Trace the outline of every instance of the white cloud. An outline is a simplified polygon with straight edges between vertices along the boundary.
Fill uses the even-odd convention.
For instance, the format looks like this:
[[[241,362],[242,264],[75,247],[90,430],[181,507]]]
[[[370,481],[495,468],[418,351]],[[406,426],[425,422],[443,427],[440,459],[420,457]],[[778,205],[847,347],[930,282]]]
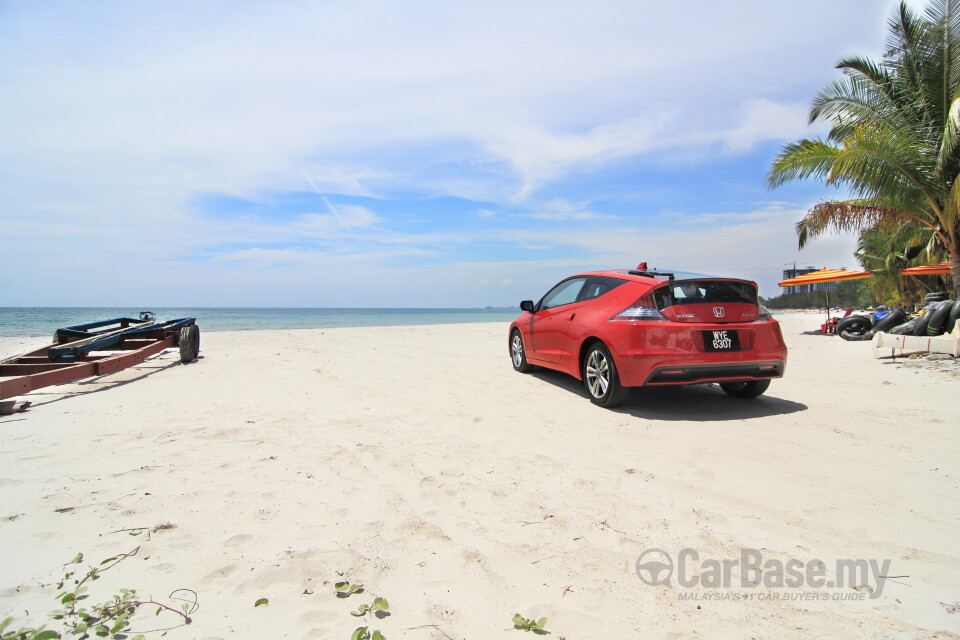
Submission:
[[[743,115],[739,126],[723,134],[725,148],[731,152],[747,151],[759,142],[769,140],[789,140],[812,135],[808,125],[809,105],[805,103],[793,103],[789,104],[777,103],[765,98],[746,100],[743,106]],[[819,127],[813,131],[822,132]]]
[[[666,123],[666,115],[658,115],[654,119],[640,118],[630,118],[614,123],[601,124],[582,134],[558,134],[527,127],[507,132],[499,139],[488,141],[488,148],[496,155],[508,159],[522,177],[522,186],[514,198],[521,200],[546,184],[560,177],[571,168],[579,164],[591,164],[595,166],[603,162],[648,151],[655,146],[655,130]]]
[[[595,212],[588,209],[587,203],[574,203],[561,198],[557,198],[537,204],[534,210],[509,214],[515,218],[527,218],[547,221],[562,222],[592,220],[618,220],[619,216]]]

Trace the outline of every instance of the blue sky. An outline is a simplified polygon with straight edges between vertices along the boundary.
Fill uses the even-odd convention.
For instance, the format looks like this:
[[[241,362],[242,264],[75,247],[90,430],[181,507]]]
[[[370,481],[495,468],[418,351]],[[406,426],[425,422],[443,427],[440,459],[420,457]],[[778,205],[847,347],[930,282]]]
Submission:
[[[784,263],[855,268],[852,237],[819,238],[799,253],[792,225],[817,201],[837,194],[814,183],[768,191],[763,180],[774,154],[788,141],[823,132],[806,124],[810,100],[818,89],[836,77],[835,60],[855,52],[879,56],[894,3],[886,1],[596,2],[563,1],[485,2],[62,2],[0,2],[0,201],[4,306],[503,306],[538,297],[559,278],[584,269],[633,266],[643,260],[664,269],[754,279],[764,295],[775,295]]]

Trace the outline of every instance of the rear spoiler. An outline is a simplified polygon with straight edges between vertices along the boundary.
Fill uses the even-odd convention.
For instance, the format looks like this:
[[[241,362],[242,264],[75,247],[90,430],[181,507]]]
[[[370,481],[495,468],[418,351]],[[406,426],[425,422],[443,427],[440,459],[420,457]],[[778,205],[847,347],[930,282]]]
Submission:
[[[676,278],[673,273],[644,270],[631,270],[627,272],[631,275],[663,279],[665,277],[667,280],[672,281]]]

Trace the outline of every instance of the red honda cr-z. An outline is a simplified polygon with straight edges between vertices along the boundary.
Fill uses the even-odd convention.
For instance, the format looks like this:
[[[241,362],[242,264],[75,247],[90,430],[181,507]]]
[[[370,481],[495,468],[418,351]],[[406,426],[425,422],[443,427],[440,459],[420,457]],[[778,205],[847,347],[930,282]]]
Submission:
[[[526,373],[536,365],[564,372],[582,380],[591,401],[609,408],[623,401],[629,387],[718,383],[727,394],[742,398],[754,398],[765,392],[772,379],[784,375],[787,352],[778,323],[758,302],[757,285],[751,281],[727,278],[674,279],[671,274],[648,271],[642,263],[638,269],[586,272],[565,279],[552,288],[536,303],[528,299],[520,303],[523,314],[510,325],[509,349],[514,369]]]

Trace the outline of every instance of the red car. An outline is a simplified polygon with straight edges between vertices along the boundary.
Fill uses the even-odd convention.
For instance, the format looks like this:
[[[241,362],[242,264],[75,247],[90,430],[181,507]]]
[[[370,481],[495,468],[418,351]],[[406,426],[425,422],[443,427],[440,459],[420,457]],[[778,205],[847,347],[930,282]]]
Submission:
[[[772,379],[784,375],[787,352],[778,323],[758,302],[757,285],[751,281],[727,278],[674,279],[672,274],[648,271],[644,262],[635,270],[614,270],[581,273],[561,281],[536,303],[525,299],[520,306],[524,313],[510,325],[509,348],[514,369],[525,374],[536,365],[560,371],[581,379],[593,403],[610,408],[623,400],[629,387],[718,383],[727,394],[742,398],[754,398],[765,392]]]

